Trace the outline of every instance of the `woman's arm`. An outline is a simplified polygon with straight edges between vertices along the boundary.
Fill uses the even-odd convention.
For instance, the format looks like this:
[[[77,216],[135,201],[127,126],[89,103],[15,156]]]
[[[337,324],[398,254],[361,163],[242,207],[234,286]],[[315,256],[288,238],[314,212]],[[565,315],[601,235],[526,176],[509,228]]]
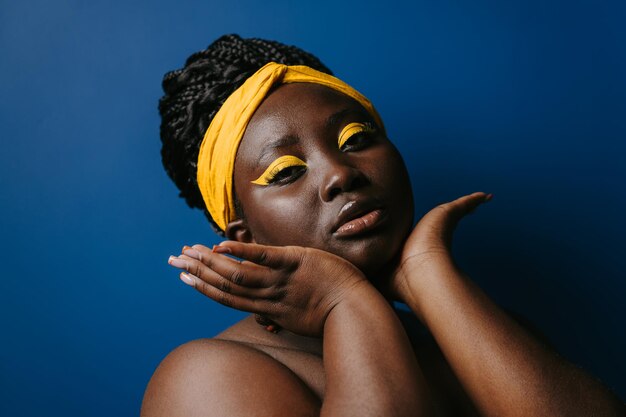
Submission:
[[[353,265],[343,259],[319,250],[300,248],[278,248],[234,242],[224,242],[219,250],[248,261],[239,262],[198,245],[170,263],[185,270],[197,290],[220,303],[242,310],[257,313],[296,333],[324,338],[324,364],[326,375],[326,388],[320,416],[429,416],[430,400],[425,381],[402,326],[390,305]],[[245,392],[253,381],[243,382],[241,395],[229,393],[229,405],[246,400]],[[264,410],[258,410],[257,415],[270,415],[283,409],[279,403],[274,410],[270,402],[263,402]],[[211,401],[224,402],[220,389],[211,391]],[[261,381],[265,390],[275,390],[270,381]],[[205,415],[214,415],[216,407],[208,407]],[[229,408],[231,416],[242,415],[234,411],[237,407],[222,407]]]
[[[324,366],[326,374],[326,395],[322,408],[321,416],[431,416],[430,397],[423,375],[419,367],[409,341],[396,314],[387,302],[371,284],[365,282],[352,290],[329,314],[324,327]]]
[[[394,284],[396,295],[408,304],[430,330],[455,373],[478,408],[485,416],[623,416],[625,412],[623,404],[598,382],[554,353],[508,316],[453,264],[449,249],[453,229],[460,218],[490,198],[483,193],[475,193],[439,207],[427,214],[418,225],[409,240],[401,266],[397,271]]]
[[[146,389],[141,408],[141,417],[208,416],[225,417],[280,416],[308,417],[319,416],[320,401],[313,393],[298,377],[282,364],[263,352],[240,343],[216,339],[200,339],[186,343],[172,351],[161,363],[154,373]]]

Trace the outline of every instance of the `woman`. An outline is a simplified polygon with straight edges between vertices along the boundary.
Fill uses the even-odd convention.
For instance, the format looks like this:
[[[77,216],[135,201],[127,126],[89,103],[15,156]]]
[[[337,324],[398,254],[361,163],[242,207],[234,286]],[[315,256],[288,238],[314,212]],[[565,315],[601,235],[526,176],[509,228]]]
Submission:
[[[268,41],[222,36],[206,50],[190,56],[185,68],[168,74],[164,80],[165,97],[160,102],[164,164],[190,205],[204,209],[217,231],[229,239],[212,250],[201,245],[185,246],[180,256],[170,258],[169,264],[182,270],[181,279],[207,297],[234,308],[255,313],[262,328],[252,315],[211,339],[194,340],[176,349],[162,362],[149,383],[142,407],[142,416],[189,415],[244,416],[256,415],[401,416],[489,415],[493,416],[624,415],[623,405],[599,383],[555,354],[501,310],[455,266],[450,254],[451,237],[458,220],[492,197],[479,191],[433,209],[413,227],[413,200],[407,171],[400,155],[386,136],[381,119],[366,98],[336,78],[316,58],[299,49]],[[393,309],[390,300],[404,301],[416,315],[406,318]],[[416,316],[429,332],[420,332]]]

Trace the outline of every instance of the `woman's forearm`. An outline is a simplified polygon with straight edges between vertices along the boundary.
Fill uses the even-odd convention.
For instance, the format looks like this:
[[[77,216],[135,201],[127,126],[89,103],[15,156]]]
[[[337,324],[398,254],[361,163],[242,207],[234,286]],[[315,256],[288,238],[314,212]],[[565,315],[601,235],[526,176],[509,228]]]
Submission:
[[[393,310],[381,294],[370,284],[366,282],[354,288],[350,295],[337,305],[328,316],[324,328],[324,365],[326,372],[326,393],[320,416],[428,416],[430,401],[426,384],[406,334]]]
[[[624,412],[623,404],[598,382],[557,355],[538,341],[499,308],[468,278],[459,271],[448,256],[443,254],[428,262],[422,262],[406,268],[407,280],[402,296],[430,330],[457,376],[481,412],[488,416],[622,416]]]

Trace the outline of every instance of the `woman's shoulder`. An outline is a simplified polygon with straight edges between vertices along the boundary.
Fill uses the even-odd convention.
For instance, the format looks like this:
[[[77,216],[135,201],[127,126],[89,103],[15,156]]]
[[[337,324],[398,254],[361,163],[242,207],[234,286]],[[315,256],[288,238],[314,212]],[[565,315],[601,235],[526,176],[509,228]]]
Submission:
[[[141,416],[146,417],[181,415],[215,416],[284,415],[319,415],[320,401],[295,374],[282,364],[262,351],[238,342],[218,339],[199,339],[181,345],[168,354],[155,371],[146,389],[142,405]]]

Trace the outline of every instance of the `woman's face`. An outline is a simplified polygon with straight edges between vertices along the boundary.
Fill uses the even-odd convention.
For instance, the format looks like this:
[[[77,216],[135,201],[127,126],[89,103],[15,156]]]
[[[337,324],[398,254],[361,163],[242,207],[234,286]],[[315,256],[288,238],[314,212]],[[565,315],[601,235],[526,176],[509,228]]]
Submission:
[[[318,248],[345,258],[370,276],[390,261],[400,249],[412,226],[413,212],[413,197],[407,171],[400,154],[362,106],[351,98],[327,87],[309,83],[282,84],[264,100],[248,124],[236,157],[234,171],[235,191],[244,214],[244,219],[232,223],[227,229],[228,238],[276,246],[294,245]]]

